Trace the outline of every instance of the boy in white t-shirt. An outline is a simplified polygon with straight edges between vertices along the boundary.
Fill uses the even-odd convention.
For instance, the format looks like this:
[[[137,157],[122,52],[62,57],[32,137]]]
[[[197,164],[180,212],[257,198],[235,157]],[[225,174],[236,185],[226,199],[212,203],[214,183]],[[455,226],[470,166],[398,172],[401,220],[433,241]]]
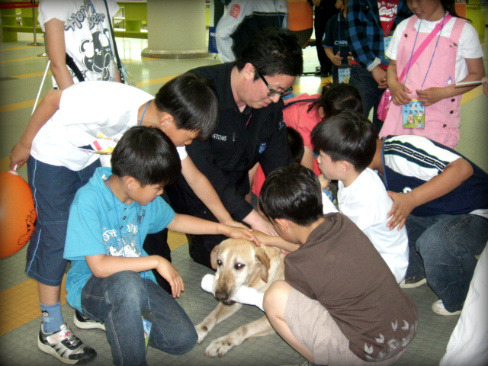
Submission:
[[[319,167],[327,179],[339,179],[338,201],[339,211],[347,216],[366,234],[392,271],[398,283],[404,279],[408,264],[408,240],[406,231],[404,227],[399,230],[387,227],[388,215],[392,205],[392,200],[388,197],[385,187],[376,172],[368,168],[375,154],[377,133],[375,128],[372,124],[364,115],[350,111],[344,111],[318,124],[312,132],[312,141],[315,152],[319,154],[318,159]]]
[[[196,195],[203,195],[215,205],[209,205],[230,219],[226,222],[232,224],[233,220],[223,206],[208,180],[199,172],[185,152],[184,145],[190,144],[194,138],[207,138],[215,128],[218,108],[218,100],[214,89],[206,78],[188,72],[163,85],[155,97],[134,87],[114,82],[90,81],[75,84],[64,90],[52,90],[47,93],[33,114],[20,140],[12,149],[10,169],[27,163],[29,180],[34,196],[38,219],[27,253],[26,273],[38,282],[40,303],[43,319],[38,344],[41,349],[52,354],[63,362],[72,363],[92,358],[97,354],[92,348],[85,345],[68,329],[62,316],[60,302],[61,282],[67,262],[63,258],[69,207],[77,190],[88,182],[96,168],[101,165],[99,157],[111,153],[114,146],[126,130],[136,125],[158,128],[166,134],[179,149],[185,179],[188,175],[202,183]],[[84,328],[105,328],[102,324],[85,324]],[[202,179],[192,176],[197,171]]]

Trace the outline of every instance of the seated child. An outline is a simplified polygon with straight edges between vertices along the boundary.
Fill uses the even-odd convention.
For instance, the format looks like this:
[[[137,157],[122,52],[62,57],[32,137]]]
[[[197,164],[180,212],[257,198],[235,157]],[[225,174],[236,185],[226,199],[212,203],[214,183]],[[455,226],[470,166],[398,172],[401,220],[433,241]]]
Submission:
[[[418,314],[414,303],[398,286],[390,270],[369,240],[353,222],[341,213],[322,214],[321,188],[317,177],[311,170],[299,165],[276,169],[268,176],[263,186],[259,204],[262,211],[272,222],[283,243],[279,244],[276,238],[260,235],[260,241],[268,246],[267,238],[275,245],[287,250],[295,243],[295,250],[285,257],[285,281],[275,281],[264,295],[264,310],[275,330],[297,351],[309,361],[322,365],[390,365],[399,359],[415,335],[418,324]]]
[[[171,284],[173,298],[177,298],[186,287],[177,271],[167,259],[156,255],[148,256],[142,247],[146,234],[160,231],[166,227],[175,231],[196,234],[218,234],[253,240],[250,231],[175,213],[161,197],[164,186],[174,182],[181,172],[181,162],[174,144],[163,132],[155,128],[137,126],[130,129],[124,134],[114,149],[111,160],[112,168],[99,167],[86,185],[79,189],[70,208],[64,258],[71,261],[71,267],[67,275],[66,285],[69,304],[90,318],[105,323],[106,331],[115,365],[146,365],[145,352],[147,344],[153,347],[172,354],[182,354],[192,349],[197,339],[193,324],[185,312],[169,294],[156,284],[155,277],[150,270],[154,269]]]
[[[369,238],[390,268],[399,284],[404,279],[408,264],[408,240],[405,228],[391,230],[387,227],[388,215],[392,206],[392,200],[388,196],[385,188],[377,173],[368,168],[375,154],[377,134],[375,128],[367,118],[362,114],[350,111],[343,111],[318,124],[312,132],[312,141],[315,150],[319,155],[317,159],[321,170],[327,179],[338,179],[338,203],[339,211],[349,217]]]
[[[441,315],[456,315],[460,313],[464,303],[477,261],[476,256],[480,254],[486,246],[488,239],[488,174],[457,152],[441,144],[421,136],[411,135],[387,136],[384,140],[377,140],[376,152],[370,167],[379,171],[383,177],[390,196],[393,200],[389,227],[406,226],[408,232],[410,252],[408,269],[403,287],[417,287],[427,282],[439,298],[432,306],[433,311]]]

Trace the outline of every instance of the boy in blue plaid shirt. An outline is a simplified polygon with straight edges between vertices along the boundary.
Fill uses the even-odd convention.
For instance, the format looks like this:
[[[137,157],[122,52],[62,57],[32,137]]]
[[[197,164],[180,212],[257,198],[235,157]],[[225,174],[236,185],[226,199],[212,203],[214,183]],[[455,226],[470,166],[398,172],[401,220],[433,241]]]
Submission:
[[[387,44],[397,24],[412,15],[404,0],[349,0],[347,10],[347,23],[349,34],[349,45],[354,56],[353,66],[351,70],[350,83],[354,85],[359,89],[363,103],[363,110],[367,116],[374,106],[373,123],[379,132],[383,123],[377,119],[376,110],[382,94],[387,87],[386,80],[386,71],[389,61],[385,55]]]

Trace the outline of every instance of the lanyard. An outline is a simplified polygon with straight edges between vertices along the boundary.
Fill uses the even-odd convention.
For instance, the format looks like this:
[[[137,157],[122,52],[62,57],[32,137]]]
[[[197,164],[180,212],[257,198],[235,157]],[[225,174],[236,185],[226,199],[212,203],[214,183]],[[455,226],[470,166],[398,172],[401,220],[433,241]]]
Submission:
[[[432,64],[440,38],[444,24],[445,20],[445,15],[442,20],[441,27],[441,28],[437,37],[437,38],[434,50],[432,55],[426,72],[422,83],[420,87],[420,90],[422,90],[426,80]],[[411,55],[406,75],[403,84],[405,85],[411,65],[411,63],[416,44],[418,35],[420,32],[422,22],[421,18],[419,25],[414,42],[412,49]]]
[[[113,192],[111,188],[109,178],[106,181],[109,189],[112,195],[114,209],[116,214],[117,224],[117,230],[119,233],[122,245],[124,256],[125,258],[126,256],[125,249],[125,245],[122,233],[121,228],[118,212],[116,204],[115,194]],[[140,218],[138,230],[138,235],[140,247],[140,252],[142,257],[143,248],[143,244],[140,232],[142,221],[144,216],[143,215],[137,216],[140,217]],[[145,282],[146,294],[148,290],[147,285],[147,280],[146,271],[144,271],[143,274],[144,280]],[[149,297],[146,295],[148,305],[148,309],[151,310],[151,306],[150,304]]]
[[[143,121],[144,116],[148,107],[152,100],[151,100],[147,102],[141,116],[141,118],[139,122],[138,126],[141,126]]]

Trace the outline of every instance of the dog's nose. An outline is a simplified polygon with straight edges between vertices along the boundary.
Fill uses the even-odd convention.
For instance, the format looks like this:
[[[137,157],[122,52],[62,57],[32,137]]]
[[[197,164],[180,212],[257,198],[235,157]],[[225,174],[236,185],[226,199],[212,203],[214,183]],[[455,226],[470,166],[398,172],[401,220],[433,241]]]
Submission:
[[[223,302],[228,300],[229,297],[228,292],[221,290],[217,290],[215,293],[215,298],[219,301]]]

